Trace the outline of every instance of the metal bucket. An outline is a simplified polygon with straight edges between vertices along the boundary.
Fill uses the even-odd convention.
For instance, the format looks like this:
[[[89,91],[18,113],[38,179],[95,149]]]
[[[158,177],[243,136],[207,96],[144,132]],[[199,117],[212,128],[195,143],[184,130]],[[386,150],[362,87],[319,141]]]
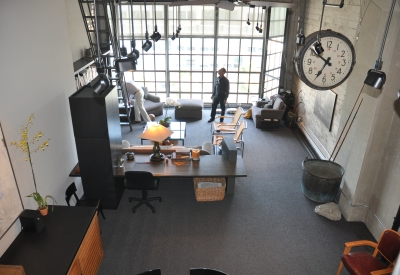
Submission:
[[[334,200],[340,187],[341,182],[345,171],[343,167],[336,163],[331,161],[312,159],[311,160],[307,158],[302,162],[303,173],[302,182],[302,191],[305,196],[311,200],[318,202],[330,202]]]

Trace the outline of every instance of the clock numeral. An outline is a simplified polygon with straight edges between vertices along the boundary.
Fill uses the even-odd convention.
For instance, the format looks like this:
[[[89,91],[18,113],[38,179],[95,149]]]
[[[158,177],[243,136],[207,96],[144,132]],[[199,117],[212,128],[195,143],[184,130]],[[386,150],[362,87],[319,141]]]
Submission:
[[[327,41],[327,48],[331,49],[332,47],[332,41]]]
[[[331,77],[331,81],[335,81],[335,74],[332,74]]]
[[[310,57],[307,61],[307,65],[311,65],[312,61]]]
[[[325,75],[322,79],[323,84],[325,84],[326,80],[326,76]]]
[[[339,50],[339,46],[340,44],[338,42],[337,46],[337,50]]]
[[[346,59],[341,60],[343,61],[343,65],[342,63],[341,66],[345,66],[347,63],[346,64]]]
[[[347,53],[343,50],[342,49],[342,53],[341,57],[345,57],[345,53]]]
[[[339,74],[341,74],[341,68],[336,72]]]
[[[312,67],[309,67],[308,73],[311,74],[312,74],[313,71]]]

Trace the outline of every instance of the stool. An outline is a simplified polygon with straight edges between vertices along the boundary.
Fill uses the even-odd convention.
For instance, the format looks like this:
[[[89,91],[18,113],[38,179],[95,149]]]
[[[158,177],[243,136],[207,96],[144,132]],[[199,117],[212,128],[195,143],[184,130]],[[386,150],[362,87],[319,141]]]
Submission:
[[[180,104],[180,106],[176,106],[175,109],[175,119],[188,119],[201,120],[202,118],[203,101],[198,99],[179,99],[177,100]]]

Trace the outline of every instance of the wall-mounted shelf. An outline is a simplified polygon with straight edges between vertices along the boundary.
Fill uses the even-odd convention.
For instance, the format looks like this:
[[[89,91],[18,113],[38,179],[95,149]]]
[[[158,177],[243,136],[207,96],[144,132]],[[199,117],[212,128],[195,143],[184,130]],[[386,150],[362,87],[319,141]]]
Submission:
[[[74,71],[74,75],[78,74],[78,73],[87,68],[94,63],[94,60],[89,60],[83,57],[82,58],[78,60],[73,63]]]

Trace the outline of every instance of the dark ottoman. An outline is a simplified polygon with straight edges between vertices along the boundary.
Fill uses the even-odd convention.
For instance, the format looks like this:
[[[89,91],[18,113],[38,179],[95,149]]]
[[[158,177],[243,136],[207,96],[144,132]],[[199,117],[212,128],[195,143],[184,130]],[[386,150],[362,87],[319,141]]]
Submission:
[[[176,106],[175,109],[175,119],[190,119],[201,120],[202,118],[203,101],[198,99],[179,99],[177,100],[180,104],[180,106]]]

